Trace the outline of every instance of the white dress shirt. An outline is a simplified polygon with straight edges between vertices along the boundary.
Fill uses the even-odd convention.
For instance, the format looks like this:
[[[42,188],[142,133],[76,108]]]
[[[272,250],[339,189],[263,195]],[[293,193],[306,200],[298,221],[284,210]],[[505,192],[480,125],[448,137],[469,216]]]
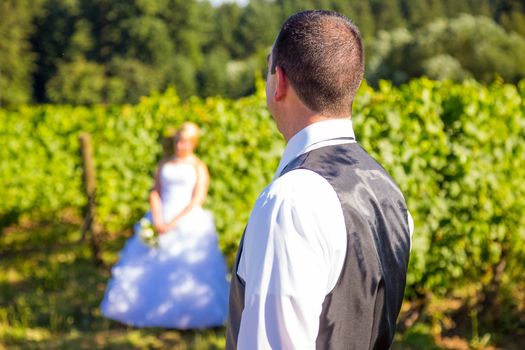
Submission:
[[[351,119],[342,119],[319,122],[306,127],[290,139],[285,149],[274,179],[259,196],[253,209],[246,229],[242,254],[238,267],[238,275],[245,283],[245,299],[237,345],[239,349],[314,349],[319,326],[319,317],[325,296],[334,288],[342,269],[346,253],[346,230],[341,204],[334,189],[323,177],[309,170],[297,169],[278,177],[287,164],[301,154],[323,146],[351,142],[354,135]]]

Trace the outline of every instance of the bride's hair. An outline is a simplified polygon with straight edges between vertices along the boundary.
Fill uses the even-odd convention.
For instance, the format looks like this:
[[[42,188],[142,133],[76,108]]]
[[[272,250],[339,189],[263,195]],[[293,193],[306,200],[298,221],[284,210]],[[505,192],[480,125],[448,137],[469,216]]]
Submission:
[[[169,157],[173,156],[174,152],[174,146],[176,142],[177,137],[183,132],[188,134],[188,135],[193,141],[196,147],[198,145],[200,134],[200,127],[196,123],[190,122],[183,122],[177,129],[173,128],[168,128],[163,134],[162,140],[163,150],[164,157]]]
[[[193,141],[196,147],[198,143],[200,135],[200,129],[198,125],[192,122],[184,122],[178,129],[173,136],[175,138],[182,133],[187,133],[187,134]]]

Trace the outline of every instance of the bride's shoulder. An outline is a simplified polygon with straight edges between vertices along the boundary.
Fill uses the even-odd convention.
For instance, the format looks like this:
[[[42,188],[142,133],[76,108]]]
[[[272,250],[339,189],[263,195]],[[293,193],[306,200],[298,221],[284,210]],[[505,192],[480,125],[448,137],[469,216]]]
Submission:
[[[193,163],[195,168],[196,169],[198,173],[208,173],[208,169],[206,163],[202,161],[202,160],[195,156]]]
[[[207,169],[207,167],[205,163],[202,160],[195,156],[193,160],[192,161],[192,165],[193,163],[194,167],[198,169],[198,170],[203,169]]]

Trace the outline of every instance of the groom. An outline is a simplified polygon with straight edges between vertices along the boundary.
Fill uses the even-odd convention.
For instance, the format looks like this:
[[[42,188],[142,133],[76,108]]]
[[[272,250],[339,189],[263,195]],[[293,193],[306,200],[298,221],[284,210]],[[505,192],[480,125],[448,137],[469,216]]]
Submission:
[[[413,223],[400,190],[386,171],[358,145],[352,128],[351,106],[363,76],[364,66],[363,45],[357,27],[345,17],[334,12],[316,10],[303,12],[291,16],[282,27],[269,56],[266,88],[267,106],[287,144],[273,180],[258,197],[241,241],[232,275],[227,340],[227,349],[388,349],[394,337],[396,322],[403,298]]]

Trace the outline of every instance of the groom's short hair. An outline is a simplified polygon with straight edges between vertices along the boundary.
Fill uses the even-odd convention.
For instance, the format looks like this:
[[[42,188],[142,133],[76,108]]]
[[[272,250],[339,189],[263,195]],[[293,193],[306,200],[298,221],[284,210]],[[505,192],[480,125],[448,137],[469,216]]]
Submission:
[[[320,10],[311,10],[297,13],[289,18],[284,24],[274,44],[272,55],[272,73],[275,72],[275,66],[279,66],[284,72],[299,97],[306,106],[315,112],[333,115],[350,115],[353,101],[364,74],[364,51],[361,37],[358,28],[346,17],[336,12]]]

